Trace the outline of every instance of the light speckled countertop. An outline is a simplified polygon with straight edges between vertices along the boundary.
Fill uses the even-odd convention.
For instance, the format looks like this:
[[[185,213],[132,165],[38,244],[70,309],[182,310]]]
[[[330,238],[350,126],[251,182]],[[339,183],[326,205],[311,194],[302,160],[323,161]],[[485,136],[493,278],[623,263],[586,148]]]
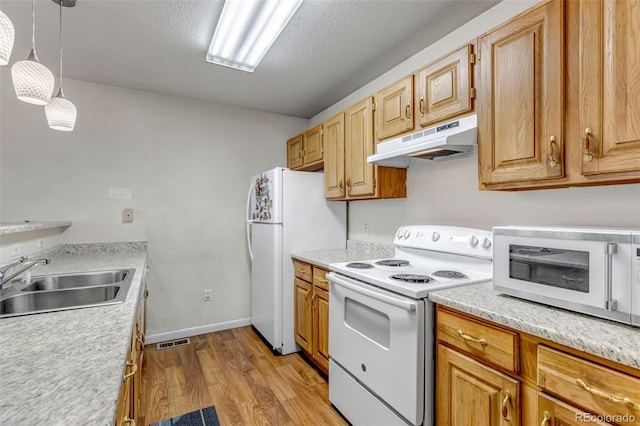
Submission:
[[[430,292],[428,298],[433,302],[515,329],[591,354],[632,367],[640,369],[640,329],[610,321],[574,313],[560,309],[497,294],[493,292],[490,282]]]
[[[0,235],[38,230],[57,228],[69,227],[72,223],[68,221],[57,221],[55,222],[10,222],[0,223]]]
[[[58,250],[50,259],[50,265],[33,267],[32,276],[49,274],[131,268],[136,269],[126,300],[121,304],[0,319],[0,359],[2,363],[0,378],[0,425],[112,425],[114,420],[137,307],[142,289],[142,278],[147,256],[146,242],[93,245],[64,246],[69,250]]]
[[[391,244],[387,244],[368,242],[353,240],[348,240],[346,249],[323,250],[313,251],[295,252],[291,254],[293,258],[329,269],[329,264],[333,263],[375,259],[393,257],[395,253],[395,247]]]

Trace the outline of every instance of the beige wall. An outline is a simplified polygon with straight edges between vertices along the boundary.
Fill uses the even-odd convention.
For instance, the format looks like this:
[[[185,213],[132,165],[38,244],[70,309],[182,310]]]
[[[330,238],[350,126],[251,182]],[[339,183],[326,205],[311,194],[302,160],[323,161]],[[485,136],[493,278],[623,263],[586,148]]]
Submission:
[[[0,138],[0,221],[45,220],[69,220],[74,224],[61,235],[66,243],[141,240],[149,240],[149,275],[148,334],[163,333],[249,318],[249,265],[245,241],[244,214],[249,178],[262,170],[286,163],[284,141],[308,127],[307,120],[220,106],[212,104],[71,80],[65,80],[65,95],[78,106],[78,119],[74,133],[57,132],[48,129],[43,108],[17,101],[12,89],[9,72],[1,71]],[[132,189],[132,200],[108,199],[108,191],[112,186]],[[121,224],[121,212],[124,207],[135,208],[134,224]],[[213,288],[213,302],[203,302],[203,288]]]
[[[488,229],[496,225],[571,225],[640,227],[640,184],[516,192],[478,191],[477,153],[467,157],[435,164],[412,167],[408,170],[406,199],[392,200],[357,201],[349,203],[349,238],[390,243],[398,226],[421,224],[443,224],[474,227]],[[536,4],[536,0],[505,0],[481,15],[335,104],[311,119],[310,124],[315,125],[449,52]],[[364,231],[364,224],[368,224],[368,236]]]

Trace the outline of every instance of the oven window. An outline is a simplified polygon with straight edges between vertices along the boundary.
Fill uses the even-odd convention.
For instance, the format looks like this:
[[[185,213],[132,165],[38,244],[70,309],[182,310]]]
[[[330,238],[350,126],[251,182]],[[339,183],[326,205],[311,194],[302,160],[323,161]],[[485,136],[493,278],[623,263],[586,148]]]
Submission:
[[[351,328],[384,348],[388,349],[390,345],[390,321],[387,315],[350,298],[345,298],[345,323]]]
[[[509,245],[509,277],[530,282],[587,293],[589,292],[589,252],[522,245]]]

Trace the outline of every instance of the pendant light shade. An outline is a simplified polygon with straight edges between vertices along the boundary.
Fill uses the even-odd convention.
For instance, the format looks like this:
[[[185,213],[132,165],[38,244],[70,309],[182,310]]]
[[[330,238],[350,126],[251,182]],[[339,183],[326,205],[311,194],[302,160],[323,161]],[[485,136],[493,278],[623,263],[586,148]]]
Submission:
[[[0,11],[0,66],[7,65],[9,61],[13,47],[15,38],[15,32],[14,27],[11,21],[6,14]]]
[[[74,104],[65,98],[61,88],[58,93],[45,107],[45,112],[49,126],[52,129],[62,131],[72,131],[74,128],[77,115],[77,110]]]
[[[45,106],[45,112],[49,126],[52,129],[62,131],[72,131],[74,128],[77,115],[77,110],[74,104],[65,98],[62,87],[63,83],[62,74],[62,13],[62,1],[60,1],[60,11],[59,15],[60,23],[59,41],[60,51],[60,88],[57,95]]]
[[[53,93],[54,85],[54,77],[50,70],[39,62],[35,50],[35,0],[32,0],[32,49],[30,54],[27,59],[15,63],[12,67],[12,77],[16,94],[19,100],[29,103],[39,105],[46,105],[50,100]]]

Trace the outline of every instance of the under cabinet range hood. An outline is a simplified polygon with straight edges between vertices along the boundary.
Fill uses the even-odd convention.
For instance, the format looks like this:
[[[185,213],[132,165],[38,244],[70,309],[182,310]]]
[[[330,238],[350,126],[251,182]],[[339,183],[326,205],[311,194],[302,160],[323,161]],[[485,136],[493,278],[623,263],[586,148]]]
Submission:
[[[439,161],[457,157],[458,154],[470,152],[477,143],[477,115],[474,114],[407,135],[377,144],[377,153],[368,157],[367,162],[384,166],[402,168],[408,168],[410,164],[422,160],[421,164],[428,161]]]

